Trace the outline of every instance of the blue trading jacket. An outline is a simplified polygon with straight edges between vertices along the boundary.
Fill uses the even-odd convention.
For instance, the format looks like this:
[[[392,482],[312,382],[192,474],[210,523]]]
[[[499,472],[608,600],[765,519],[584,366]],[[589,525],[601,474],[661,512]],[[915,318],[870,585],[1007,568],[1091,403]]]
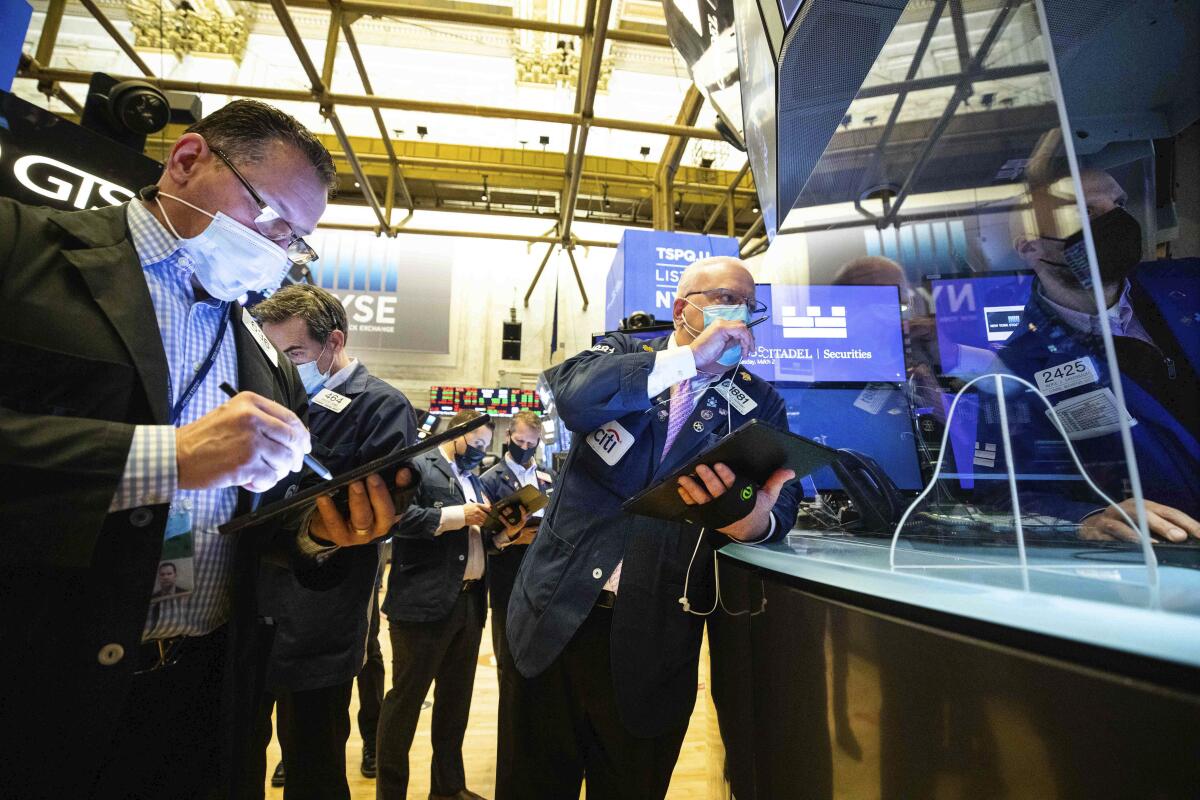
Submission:
[[[625,500],[661,478],[753,417],[787,430],[785,403],[770,384],[742,369],[728,371],[720,383],[732,382],[741,405],[729,403],[714,385],[703,392],[665,459],[660,459],[667,433],[670,391],[648,399],[646,383],[657,353],[668,345],[665,337],[648,343],[617,333],[559,365],[550,381],[559,415],[576,437],[538,535],[525,556],[509,601],[508,637],[517,667],[526,676],[538,675],[557,658],[592,609],[608,576],[623,558],[622,576],[612,624],[611,651],[613,677],[621,717],[631,731],[644,736],[657,735],[686,720],[694,703],[703,618],[685,613],[678,602],[701,530],[695,526],[630,515],[620,509]],[[707,533],[691,568],[688,596],[694,609],[710,608],[714,595],[712,548],[729,540],[720,534]],[[799,488],[794,480],[785,487],[775,507],[774,539],[783,538],[794,524]]]
[[[489,599],[491,608],[496,611],[505,612],[515,579],[528,545],[512,545],[499,552],[488,554]],[[502,456],[499,462],[481,476],[480,480],[492,503],[501,500],[520,489],[520,482],[513,473],[506,459]],[[554,490],[554,475],[547,469],[537,468],[538,489],[552,498]]]
[[[276,691],[304,691],[338,684],[354,678],[364,664],[372,594],[375,590],[379,564],[379,547],[369,545],[338,550],[326,566],[343,574],[342,581],[327,591],[312,591],[301,586],[290,571],[264,564],[259,583],[260,613],[276,618],[276,633],[268,675],[268,687]],[[313,437],[319,444],[314,453],[335,475],[415,442],[416,419],[408,399],[397,389],[371,374],[362,364],[335,391],[351,400],[340,413],[310,402],[309,413]]]
[[[1114,337],[1127,412],[1136,422],[1130,430],[1144,496],[1200,518],[1200,399],[1196,377],[1200,366],[1200,258],[1143,264],[1130,279],[1130,298],[1137,318],[1154,342],[1154,346],[1126,337]],[[1061,437],[1046,414],[1044,405],[1029,391],[1008,390],[1010,434],[1023,509],[1076,520],[1105,504],[1080,478]],[[1032,382],[1066,363],[1088,358],[1099,379],[1052,395],[1047,398],[1052,404],[1114,385],[1100,338],[1072,330],[1063,324],[1035,293],[1025,311],[1019,330],[998,354],[1007,370]],[[1130,496],[1128,468],[1118,431],[1071,441],[1090,476],[1109,496],[1118,502]],[[1000,443],[999,423],[985,401],[979,431],[980,442]],[[1003,448],[997,447],[995,466],[975,467],[977,473],[1005,473]],[[1002,491],[989,487],[1007,501],[1007,484]]]

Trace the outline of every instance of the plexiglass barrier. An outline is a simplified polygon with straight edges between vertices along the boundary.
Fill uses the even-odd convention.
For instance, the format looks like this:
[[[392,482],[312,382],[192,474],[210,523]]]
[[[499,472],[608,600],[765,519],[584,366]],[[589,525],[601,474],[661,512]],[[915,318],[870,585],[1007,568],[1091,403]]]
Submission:
[[[1050,570],[1156,587],[1159,566],[1200,568],[1200,301],[1200,263],[1190,228],[1196,209],[1179,214],[1173,189],[1180,178],[1164,165],[1164,152],[1196,147],[1195,108],[1176,104],[1160,127],[1101,125],[1096,120],[1133,119],[1147,101],[1101,87],[1109,111],[1060,74],[1060,61],[1087,70],[1089,37],[1119,41],[1127,4],[986,0],[979,2],[910,2],[796,202],[784,217],[759,269],[772,313],[746,366],[776,382],[788,405],[793,431],[846,451],[843,463],[804,479],[809,501],[798,527],[892,540],[892,568],[1013,570],[1019,586],[1030,589],[1029,571]],[[1091,27],[1061,23],[1067,13],[1091,13]],[[1166,69],[1160,60],[1144,65],[1147,72]],[[1071,106],[1089,105],[1073,123]],[[1175,86],[1165,74],[1156,86]]]

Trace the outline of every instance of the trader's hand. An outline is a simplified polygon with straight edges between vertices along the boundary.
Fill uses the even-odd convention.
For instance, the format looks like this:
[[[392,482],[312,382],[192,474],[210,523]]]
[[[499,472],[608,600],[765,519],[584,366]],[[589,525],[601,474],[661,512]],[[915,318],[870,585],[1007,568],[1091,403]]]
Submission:
[[[480,526],[486,521],[491,508],[490,503],[468,503],[463,506],[465,523],[468,526]]]
[[[515,523],[504,527],[502,534],[507,540],[513,540],[520,536],[524,527],[528,520],[528,512],[522,509],[521,516],[519,520]],[[518,542],[512,541],[513,545]]]
[[[326,494],[316,499],[317,513],[311,517],[308,534],[316,540],[345,547],[367,544],[389,533],[398,518],[391,492],[378,474],[372,474],[364,481],[353,482],[347,487],[349,511],[348,517],[343,517],[331,499]],[[403,489],[412,485],[414,478],[411,469],[404,467],[397,472],[394,480],[397,487]]]
[[[735,344],[741,344],[743,355],[748,355],[755,349],[754,338],[749,329],[741,322],[726,320],[716,320],[705,328],[690,344],[697,370],[704,373],[720,375],[730,368],[716,362],[729,347]]]
[[[784,484],[795,477],[794,470],[780,469],[775,471],[757,493],[754,509],[748,515],[726,527],[717,530],[733,539],[741,541],[751,541],[762,537],[770,526],[770,515]],[[724,463],[717,463],[711,468],[705,465],[699,465],[696,470],[698,481],[690,476],[680,477],[678,490],[681,498],[688,506],[710,502],[721,495],[736,482],[736,475]]]
[[[539,527],[535,525],[523,528],[518,538],[511,543],[513,545],[527,545],[532,544],[538,532]]]
[[[1154,542],[1164,541],[1178,543],[1200,538],[1200,523],[1183,511],[1149,500],[1144,500],[1148,529]],[[1081,539],[1097,541],[1119,541],[1140,542],[1138,531],[1130,527],[1118,510],[1118,506],[1110,506],[1102,512],[1089,516],[1081,524],[1078,535]],[[1133,521],[1137,522],[1136,504],[1132,497],[1121,502],[1119,506]]]
[[[254,492],[265,492],[289,473],[301,469],[303,455],[312,451],[309,433],[296,415],[285,407],[252,392],[244,391],[194,422],[176,430],[176,454],[180,489],[214,489],[235,486]]]

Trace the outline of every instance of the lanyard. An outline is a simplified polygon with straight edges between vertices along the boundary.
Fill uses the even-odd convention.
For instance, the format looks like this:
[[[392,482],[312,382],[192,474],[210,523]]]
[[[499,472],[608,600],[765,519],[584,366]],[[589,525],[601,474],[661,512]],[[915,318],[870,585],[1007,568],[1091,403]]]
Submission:
[[[219,317],[220,321],[218,332],[214,342],[201,366],[172,409],[171,418],[172,425],[177,425],[183,411],[193,397],[214,364],[229,325],[229,301],[221,304]]]

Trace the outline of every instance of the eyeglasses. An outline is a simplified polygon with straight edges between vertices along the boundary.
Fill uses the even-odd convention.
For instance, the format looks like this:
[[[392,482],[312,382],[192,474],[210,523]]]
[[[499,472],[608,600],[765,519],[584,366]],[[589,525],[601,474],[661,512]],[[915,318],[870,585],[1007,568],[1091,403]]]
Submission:
[[[750,311],[751,315],[757,315],[765,314],[769,307],[752,297],[747,297],[731,290],[722,288],[700,291],[693,291],[684,295],[685,299],[698,294],[705,296],[711,305],[745,305]]]
[[[261,196],[221,150],[209,147],[211,151],[221,159],[243,185],[260,209],[260,214],[254,221],[255,226],[262,235],[275,241],[288,240],[286,250],[288,259],[294,264],[303,265],[319,260],[316,251],[297,234],[288,222],[281,217],[274,209],[265,202]]]

